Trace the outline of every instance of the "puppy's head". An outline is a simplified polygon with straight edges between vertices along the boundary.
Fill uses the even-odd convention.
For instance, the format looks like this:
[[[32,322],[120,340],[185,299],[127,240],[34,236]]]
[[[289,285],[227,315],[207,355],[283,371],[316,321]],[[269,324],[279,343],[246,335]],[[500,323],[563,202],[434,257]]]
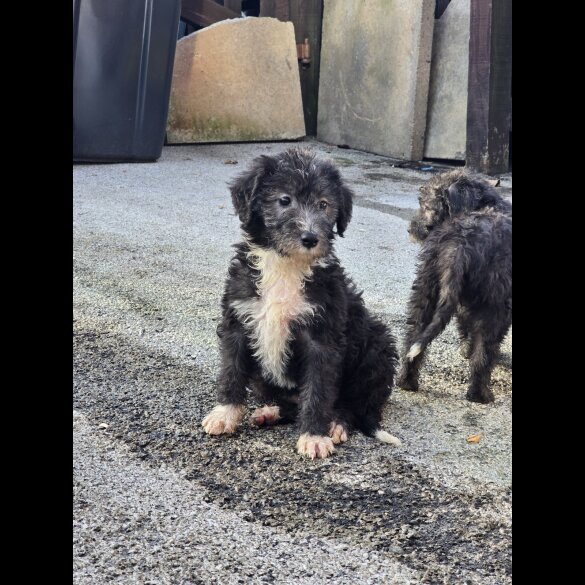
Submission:
[[[342,236],[351,218],[353,193],[343,182],[336,167],[329,161],[317,158],[313,152],[297,148],[288,150],[275,156],[262,155],[254,160],[249,170],[238,176],[230,185],[232,200],[246,236],[253,244],[275,250],[282,255],[304,258],[310,261],[327,256],[330,251],[335,234]]]
[[[420,188],[419,203],[420,207],[407,230],[414,241],[423,241],[435,227],[460,214],[490,207],[507,211],[509,206],[495,190],[495,189],[486,182],[478,178],[471,177],[461,170],[454,170],[434,176]]]

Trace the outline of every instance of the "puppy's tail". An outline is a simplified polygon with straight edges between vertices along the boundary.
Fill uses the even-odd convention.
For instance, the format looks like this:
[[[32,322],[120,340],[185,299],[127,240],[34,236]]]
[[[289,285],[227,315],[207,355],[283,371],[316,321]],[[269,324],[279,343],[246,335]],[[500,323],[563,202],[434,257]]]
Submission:
[[[357,428],[367,436],[374,438],[380,442],[396,446],[400,446],[402,444],[400,440],[380,427],[378,420],[368,419],[367,416],[355,421]]]
[[[386,431],[379,428],[374,431],[373,436],[379,441],[383,443],[390,444],[396,446],[401,446],[402,444],[400,440]]]

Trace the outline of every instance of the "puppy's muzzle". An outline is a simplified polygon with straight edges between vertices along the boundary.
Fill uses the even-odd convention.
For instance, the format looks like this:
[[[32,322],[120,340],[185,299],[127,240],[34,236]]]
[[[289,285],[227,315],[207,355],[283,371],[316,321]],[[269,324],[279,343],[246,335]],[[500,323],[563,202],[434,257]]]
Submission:
[[[301,235],[301,241],[304,247],[309,248],[309,249],[314,247],[318,244],[319,240],[317,235],[313,233],[308,231],[304,231]]]

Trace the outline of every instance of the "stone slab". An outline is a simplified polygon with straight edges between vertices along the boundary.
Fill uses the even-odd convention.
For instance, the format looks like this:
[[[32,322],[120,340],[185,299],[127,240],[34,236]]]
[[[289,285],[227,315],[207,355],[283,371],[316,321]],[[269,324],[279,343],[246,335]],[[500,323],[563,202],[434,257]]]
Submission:
[[[380,154],[410,160],[419,160],[423,154],[435,4],[434,0],[325,0],[324,7],[317,136],[321,140],[334,144],[346,144],[352,147]]]
[[[440,18],[435,21],[428,109],[424,156],[430,158],[465,160],[466,144],[468,86],[469,43],[470,29],[470,0],[452,0]]]
[[[255,18],[251,17],[226,20],[205,28],[179,40],[177,44],[167,126],[167,140],[168,144],[203,142],[225,142],[297,139],[305,136],[305,128],[294,29],[293,24],[272,18]]]

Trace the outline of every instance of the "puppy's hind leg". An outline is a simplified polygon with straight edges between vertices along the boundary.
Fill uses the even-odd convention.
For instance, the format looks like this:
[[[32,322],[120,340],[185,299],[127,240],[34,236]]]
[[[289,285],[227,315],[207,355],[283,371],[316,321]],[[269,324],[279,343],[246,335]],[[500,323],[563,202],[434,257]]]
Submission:
[[[256,409],[250,416],[250,423],[257,426],[271,426],[285,423],[292,422],[296,419],[298,408],[298,396],[275,386],[263,380],[258,379],[254,383],[252,388],[258,399],[266,405]]]
[[[419,374],[423,361],[426,347],[417,342],[424,331],[432,321],[438,297],[438,283],[432,272],[425,273],[422,266],[413,285],[408,305],[407,328],[402,354],[401,365],[396,381],[396,386],[405,390],[418,391],[419,387]]]
[[[413,294],[410,301],[410,309],[408,321],[410,327],[407,336],[407,342],[398,381],[400,387],[410,390],[418,390],[418,375],[425,351],[428,346],[446,327],[458,306],[464,275],[464,265],[460,262],[455,254],[451,255],[447,249],[440,263],[442,270],[439,274],[423,265],[413,286]]]
[[[349,430],[347,425],[339,421],[335,416],[335,420],[331,422],[329,430],[329,435],[335,445],[339,444],[347,441],[349,436]]]
[[[494,395],[490,387],[491,375],[495,364],[499,356],[500,345],[509,328],[510,322],[506,318],[495,325],[492,320],[483,319],[478,315],[477,321],[478,325],[474,329],[472,336],[470,362],[470,382],[466,397],[471,401],[483,403],[489,403],[494,401]]]
[[[265,406],[255,409],[250,418],[250,423],[259,426],[272,426],[278,423],[281,419],[280,412],[280,408],[276,406],[265,405]]]
[[[259,426],[270,426],[292,422],[296,419],[298,408],[296,404],[283,401],[281,401],[276,404],[264,406],[256,409],[250,416],[250,423]]]
[[[456,322],[460,343],[459,354],[465,359],[469,359],[471,356],[471,346],[470,331],[472,327],[472,321],[468,310],[463,307],[459,307],[456,316]]]
[[[396,382],[396,386],[404,390],[413,391],[419,391],[419,380],[420,370],[424,359],[425,349],[413,343],[413,346],[409,346],[409,351],[404,354],[402,359]],[[418,353],[413,355],[412,348]]]
[[[494,396],[490,386],[491,375],[498,353],[498,345],[492,341],[488,341],[481,336],[479,336],[472,341],[470,356],[470,384],[466,395],[467,399],[474,402],[489,403],[494,401]]]
[[[370,332],[370,338],[367,344],[367,350],[363,355],[361,361],[342,384],[342,391],[336,409],[340,414],[341,420],[350,421],[351,426],[355,426],[365,434],[387,444],[400,445],[401,441],[380,427],[384,407],[391,393],[398,356],[393,338],[384,325],[376,320],[372,320],[369,326]]]

